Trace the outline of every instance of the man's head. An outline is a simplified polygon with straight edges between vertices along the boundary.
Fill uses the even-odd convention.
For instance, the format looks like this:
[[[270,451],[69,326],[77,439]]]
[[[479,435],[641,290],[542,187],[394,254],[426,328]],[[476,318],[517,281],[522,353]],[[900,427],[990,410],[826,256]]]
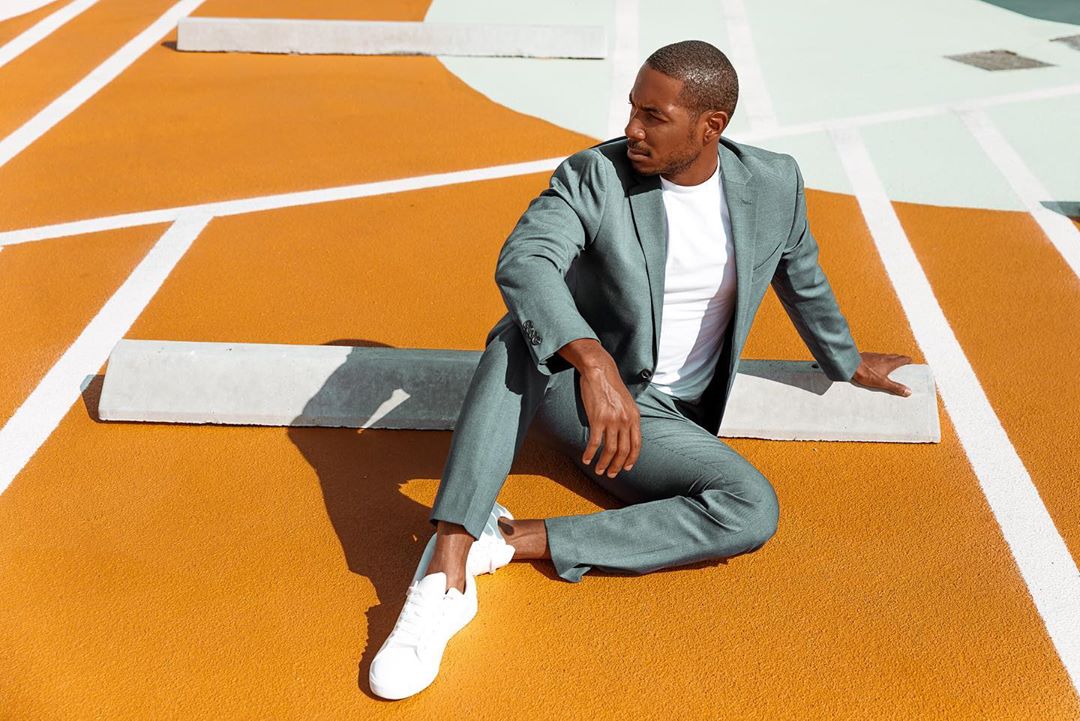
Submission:
[[[715,158],[718,139],[734,113],[738,94],[738,83],[735,71],[725,54],[711,44],[702,41],[688,40],[664,46],[654,52],[644,63],[630,92],[631,116],[624,132],[628,140],[628,156],[636,171],[645,175],[661,174],[676,183],[680,175],[695,175],[694,170],[715,170],[712,158],[703,154],[707,149]]]

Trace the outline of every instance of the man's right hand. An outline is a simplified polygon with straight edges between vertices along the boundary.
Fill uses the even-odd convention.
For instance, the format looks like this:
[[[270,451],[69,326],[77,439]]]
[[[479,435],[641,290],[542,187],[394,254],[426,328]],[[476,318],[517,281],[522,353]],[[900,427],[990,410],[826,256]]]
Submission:
[[[641,447],[640,416],[636,402],[621,378],[614,360],[594,339],[578,339],[564,346],[558,352],[579,370],[580,387],[583,404],[588,418],[590,435],[582,460],[586,465],[591,464],[595,454],[603,442],[603,450],[595,468],[595,473],[602,474],[607,470],[608,478],[614,478],[620,470],[630,470],[638,459]]]

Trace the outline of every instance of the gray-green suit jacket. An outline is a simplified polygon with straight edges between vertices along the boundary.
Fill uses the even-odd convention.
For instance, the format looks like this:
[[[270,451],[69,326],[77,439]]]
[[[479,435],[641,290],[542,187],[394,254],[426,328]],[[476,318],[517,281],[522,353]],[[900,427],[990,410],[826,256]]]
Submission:
[[[556,351],[577,338],[597,339],[614,360],[631,394],[636,397],[648,384],[656,365],[663,302],[667,243],[660,177],[636,174],[626,155],[626,139],[620,137],[577,152],[561,163],[552,175],[550,186],[531,202],[500,250],[495,277],[509,312],[491,329],[485,344],[510,325],[518,325],[539,371],[547,375],[572,368]],[[818,259],[818,247],[807,222],[803,177],[795,160],[790,156],[736,142],[721,136],[717,152],[731,220],[736,265],[737,301],[714,374],[702,397],[709,432],[718,433],[743,346],[754,316],[770,283],[822,371],[833,381],[848,381],[862,360]]]

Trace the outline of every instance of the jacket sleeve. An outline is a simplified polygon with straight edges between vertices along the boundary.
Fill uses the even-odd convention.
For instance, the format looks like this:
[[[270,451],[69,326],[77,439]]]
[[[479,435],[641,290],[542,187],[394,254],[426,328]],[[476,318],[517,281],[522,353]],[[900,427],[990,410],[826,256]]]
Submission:
[[[861,362],[861,357],[827,279],[818,261],[818,245],[808,225],[803,177],[796,161],[791,157],[797,180],[795,212],[791,231],[771,283],[774,290],[801,337],[828,378],[834,381],[849,381]]]
[[[602,219],[605,206],[605,158],[595,151],[585,150],[570,156],[557,167],[550,180],[550,185],[532,201],[502,246],[496,266],[495,279],[512,319],[522,332],[537,369],[547,375],[572,367],[557,351],[571,341],[582,338],[600,339],[579,312],[566,280],[566,275],[573,261],[593,239]]]

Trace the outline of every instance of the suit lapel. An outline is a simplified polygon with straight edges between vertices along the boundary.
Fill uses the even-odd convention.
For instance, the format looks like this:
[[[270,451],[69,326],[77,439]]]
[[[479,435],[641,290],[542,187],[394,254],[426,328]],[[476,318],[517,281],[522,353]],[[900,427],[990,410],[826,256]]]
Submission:
[[[724,189],[730,216],[735,254],[737,286],[736,303],[731,322],[733,350],[727,371],[727,378],[733,378],[743,339],[747,332],[746,310],[750,302],[758,220],[754,177],[733,151],[721,141],[718,149]]]
[[[735,341],[742,337],[745,311],[750,299],[757,219],[752,175],[734,153],[721,141],[718,151],[723,187],[730,215],[735,255],[737,286],[737,298],[732,320]],[[662,314],[667,251],[666,217],[659,175],[649,176],[637,176],[637,182],[628,192],[634,224],[644,257],[650,289],[653,330],[653,358],[657,358]],[[729,373],[733,370],[735,354]]]
[[[657,358],[663,299],[667,250],[666,225],[666,213],[663,203],[659,175],[638,176],[639,182],[628,191],[633,219],[639,242],[643,251],[650,288],[653,330],[653,359]]]

